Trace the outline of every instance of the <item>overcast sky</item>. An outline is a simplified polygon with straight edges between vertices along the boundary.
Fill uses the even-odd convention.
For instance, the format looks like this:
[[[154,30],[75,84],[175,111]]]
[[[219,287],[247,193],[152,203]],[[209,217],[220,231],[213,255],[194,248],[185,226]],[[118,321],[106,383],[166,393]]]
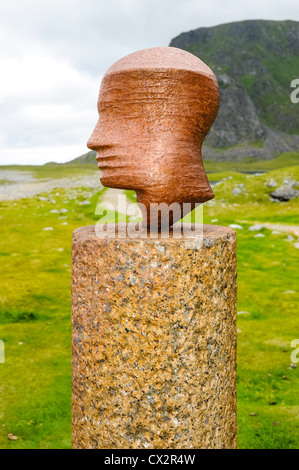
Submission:
[[[96,102],[101,78],[109,66],[123,56],[140,49],[158,46],[168,46],[171,39],[183,32],[198,28],[247,19],[299,20],[299,5],[298,0],[150,0],[7,0],[0,3],[0,164],[42,164],[49,161],[64,162],[86,152],[86,142],[97,120]]]

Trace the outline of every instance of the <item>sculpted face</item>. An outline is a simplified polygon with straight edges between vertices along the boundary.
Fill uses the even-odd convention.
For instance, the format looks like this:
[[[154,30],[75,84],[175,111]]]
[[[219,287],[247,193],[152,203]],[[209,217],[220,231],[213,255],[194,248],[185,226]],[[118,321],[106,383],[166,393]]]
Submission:
[[[149,203],[165,203],[169,205],[176,202],[182,207],[183,203],[202,203],[214,197],[202,163],[201,145],[217,114],[219,105],[219,91],[217,81],[211,70],[198,58],[187,52],[175,48],[163,47],[143,50],[129,55],[115,63],[107,72],[102,81],[98,102],[99,120],[88,142],[88,147],[96,151],[98,166],[102,170],[101,181],[104,186],[113,188],[132,189],[136,191],[137,201],[143,203],[147,209],[144,219],[144,226],[149,226]],[[181,217],[175,217],[170,223],[177,221]]]

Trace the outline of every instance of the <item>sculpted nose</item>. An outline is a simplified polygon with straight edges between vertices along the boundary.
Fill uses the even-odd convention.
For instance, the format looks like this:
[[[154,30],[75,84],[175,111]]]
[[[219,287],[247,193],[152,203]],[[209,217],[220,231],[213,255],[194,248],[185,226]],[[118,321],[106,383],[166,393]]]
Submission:
[[[94,142],[90,137],[87,143],[87,147],[92,150],[96,150],[94,151],[98,150],[96,148],[96,146]]]
[[[94,130],[88,140],[87,145],[87,146],[89,149],[97,151],[97,147],[99,146],[99,134],[97,131],[97,125]]]
[[[97,151],[103,147],[105,139],[103,126],[99,119],[90,137],[89,138],[86,146],[92,150]]]
[[[88,138],[87,146],[88,148],[97,152],[98,152],[107,148],[113,147],[111,140],[109,136],[100,123],[100,121],[98,121],[98,122],[89,139]]]

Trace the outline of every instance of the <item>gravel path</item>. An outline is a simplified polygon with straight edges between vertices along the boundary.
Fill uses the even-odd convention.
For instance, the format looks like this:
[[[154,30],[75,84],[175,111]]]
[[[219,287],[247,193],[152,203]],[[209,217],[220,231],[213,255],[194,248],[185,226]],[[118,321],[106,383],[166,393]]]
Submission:
[[[10,170],[0,170],[0,181],[4,180],[9,182],[0,185],[0,200],[11,200],[32,197],[45,192],[51,191],[57,188],[77,188],[82,187],[100,189],[99,173],[77,177],[54,179],[36,179],[31,172],[16,171]]]
[[[107,188],[101,200],[100,205],[102,208],[111,209],[113,208],[115,211],[123,214],[127,214],[128,207],[134,203],[135,209],[135,215],[131,218],[135,220],[136,217],[141,217],[142,215],[137,202],[133,203],[130,199],[125,196],[125,190]],[[122,199],[118,199],[119,196],[122,196]],[[112,207],[110,206],[112,203]]]
[[[266,228],[270,230],[274,230],[282,232],[291,233],[299,237],[299,226],[293,225],[289,225],[270,223],[263,223],[262,225]]]
[[[290,225],[278,223],[271,223],[265,222],[265,223],[260,221],[250,222],[244,220],[240,222],[243,223],[254,225],[259,225],[270,230],[278,231],[280,232],[287,233],[291,233],[296,236],[299,237],[299,225]]]

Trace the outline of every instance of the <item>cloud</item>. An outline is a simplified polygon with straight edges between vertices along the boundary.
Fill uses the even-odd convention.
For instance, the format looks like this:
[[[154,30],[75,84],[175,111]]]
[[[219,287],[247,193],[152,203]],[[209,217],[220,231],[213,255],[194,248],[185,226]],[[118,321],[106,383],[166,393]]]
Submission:
[[[82,148],[83,152],[87,151],[85,144],[97,120],[96,101],[101,80],[101,76],[92,76],[86,72],[77,69],[62,58],[52,56],[51,52],[41,46],[32,45],[29,51],[25,48],[20,48],[16,57],[0,58],[0,69],[4,71],[1,78],[1,86],[3,98],[0,108],[2,123],[0,134],[0,145],[2,149],[0,157],[0,163],[9,163],[8,154],[15,163],[20,155],[20,149],[28,149],[43,146],[56,147],[61,146]],[[37,160],[32,158],[32,163],[46,163],[44,151]],[[73,156],[77,156],[76,152]]]
[[[172,38],[184,31],[233,21],[256,18],[273,19],[299,19],[299,11],[297,0],[286,0],[282,2],[247,0],[240,2],[236,0],[189,0],[109,0],[84,0],[45,0],[41,2],[37,0],[12,0],[3,3],[0,9],[1,22],[13,31],[16,41],[45,44],[55,54],[72,62],[74,66],[94,74],[98,73],[102,74],[116,60],[126,54],[142,48],[158,46],[167,46]]]

